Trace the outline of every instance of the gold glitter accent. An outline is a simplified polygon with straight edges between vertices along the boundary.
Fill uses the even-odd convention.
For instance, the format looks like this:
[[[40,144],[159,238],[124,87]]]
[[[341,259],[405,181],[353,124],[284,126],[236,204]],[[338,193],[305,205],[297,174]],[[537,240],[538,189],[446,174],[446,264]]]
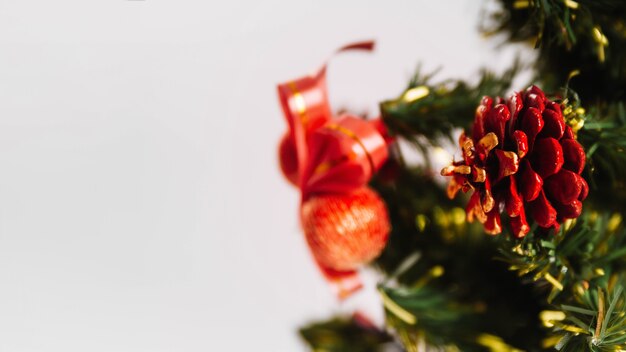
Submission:
[[[418,214],[415,220],[416,226],[420,232],[423,232],[428,224],[429,222],[429,220],[427,216],[423,214]]]
[[[436,224],[444,228],[447,228],[450,224],[450,220],[447,213],[441,208],[437,206],[433,210],[433,217]]]
[[[566,99],[561,103],[563,117],[567,125],[571,128],[575,135],[584,126],[585,120],[585,116],[586,112],[584,108],[580,107],[574,108],[570,103],[568,99]],[[575,70],[570,73],[569,79],[579,74],[579,70]]]
[[[500,338],[496,336],[489,334],[483,333],[478,336],[476,340],[477,343],[488,348],[491,352],[522,352],[522,350],[517,349],[507,344]]]
[[[530,1],[528,0],[518,0],[513,3],[514,10],[515,9],[525,9],[529,7],[530,5]]]
[[[449,183],[447,189],[447,194],[450,199],[453,199],[460,189],[461,190],[463,187],[463,185],[459,183],[453,178],[452,178]],[[444,171],[442,169],[442,175],[444,176],[448,176],[443,174]]]
[[[302,95],[299,91],[295,83],[296,82],[291,82],[287,85],[291,90],[293,94],[293,100],[295,105],[302,124],[306,125],[308,122],[307,108],[306,103]]]
[[[570,332],[577,333],[587,333],[587,331],[575,326],[569,325],[559,325],[562,329]]]
[[[490,212],[493,208],[495,204],[495,201],[490,190],[485,190],[483,198],[481,202],[481,204],[485,213]]]
[[[430,92],[428,87],[424,86],[417,86],[419,87],[412,88],[406,91],[402,96],[402,100],[403,100],[408,103],[410,103],[423,98],[429,94]]]
[[[484,152],[486,154],[487,154],[494,148],[498,145],[498,137],[492,132],[490,132],[483,137],[479,140],[478,145]]]
[[[519,158],[517,154],[511,151],[504,151],[500,154],[504,158],[500,160],[500,173],[499,177],[506,177],[516,173],[519,167]]]
[[[547,272],[544,276],[545,279],[549,282],[557,289],[562,292],[564,288],[563,285],[550,274],[548,273]]]
[[[474,154],[473,150],[474,148],[474,144],[472,140],[468,138],[462,142],[462,149],[464,157],[472,159],[470,158],[472,158]]]
[[[451,214],[452,222],[456,225],[462,225],[465,223],[465,219],[466,213],[465,215],[465,210],[459,207],[456,207],[451,210]]]
[[[554,326],[554,322],[563,320],[566,318],[566,314],[564,312],[560,311],[545,310],[540,313],[540,319],[545,327],[552,327]]]
[[[455,173],[467,175],[471,174],[471,167],[466,165],[455,166],[454,171]]]
[[[361,148],[365,154],[368,160],[372,173],[375,169],[375,165],[371,156],[368,150],[358,136],[351,130],[339,125],[335,124],[331,124],[324,127],[326,128],[340,132],[349,137],[353,139]]]
[[[341,157],[335,160],[326,161],[318,165],[315,169],[313,173],[315,175],[317,175],[325,172],[329,170],[333,167],[338,165],[344,162],[356,159],[356,155],[354,152],[350,152],[349,154],[341,156]]]
[[[602,32],[600,27],[598,26],[597,26],[593,28],[592,32],[595,42],[596,40],[597,45],[598,55],[598,59],[601,63],[605,61],[605,47],[607,47],[609,43],[608,44],[608,40],[606,37]]]
[[[449,176],[453,175],[455,168],[455,166],[453,165],[449,165],[443,168],[442,167],[441,174],[443,176]]]
[[[440,277],[445,273],[445,269],[440,265],[436,265],[433,267],[423,276],[412,286],[416,288],[424,286],[433,279]]]
[[[617,229],[620,225],[622,221],[622,216],[618,213],[614,213],[610,218],[607,225],[607,231],[609,232],[613,232],[617,230]]]
[[[486,178],[486,170],[478,167],[474,166],[474,171],[475,173],[473,181],[475,182],[479,182],[480,183],[485,182]]]
[[[434,278],[436,278],[442,276],[445,272],[444,268],[442,266],[438,265],[437,265],[430,270],[430,275]]]
[[[556,335],[555,336],[551,336],[544,339],[543,339],[541,344],[543,349],[551,349],[555,347],[562,338],[562,336]]]

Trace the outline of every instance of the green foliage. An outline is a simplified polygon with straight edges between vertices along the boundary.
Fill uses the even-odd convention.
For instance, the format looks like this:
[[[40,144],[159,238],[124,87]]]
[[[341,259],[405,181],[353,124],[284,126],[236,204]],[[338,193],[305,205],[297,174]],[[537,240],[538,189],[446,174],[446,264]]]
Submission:
[[[366,323],[360,322],[358,318],[336,317],[330,320],[309,325],[300,329],[300,335],[309,345],[316,352],[382,352],[401,351],[401,347],[394,343],[391,336],[370,326]]]
[[[445,191],[425,169],[400,167],[393,182],[376,181],[373,185],[388,204],[392,227],[389,244],[376,263],[386,278],[379,288],[386,306],[388,323],[408,351],[420,344],[435,345],[465,351],[487,351],[490,345],[497,344],[527,349],[537,344],[543,335],[538,319],[538,312],[543,308],[535,303],[537,298],[532,288],[519,281],[516,275],[508,270],[507,264],[493,260],[497,256],[500,238],[496,239],[484,235],[481,224],[470,224],[465,221],[465,211],[459,206],[465,202],[461,199],[449,200]],[[407,321],[406,314],[413,316],[416,322]]]
[[[585,290],[579,296],[579,301],[574,305],[561,305],[561,314],[551,314],[558,319],[545,321],[547,325],[553,328],[553,336],[551,340],[555,342],[554,348],[560,351],[591,351],[595,352],[606,351],[623,351],[626,347],[626,317],[624,313],[626,309],[626,295],[623,289],[623,281],[619,280],[608,288],[604,285],[596,290]]]
[[[475,84],[462,81],[446,81],[438,83],[432,83],[432,75],[424,75],[419,71],[415,74],[408,87],[398,98],[380,103],[382,118],[391,134],[402,137],[424,150],[431,145],[437,144],[437,139],[441,137],[452,138],[452,133],[455,128],[464,128],[469,126],[473,120],[477,103],[484,95],[503,95],[510,87],[513,79],[520,69],[519,64],[514,64],[512,68],[499,75],[484,69],[480,74],[480,80]],[[416,137],[426,138],[429,143],[425,144],[423,140]]]
[[[386,301],[387,319],[389,325],[399,332],[399,336],[409,351],[416,350],[409,347],[424,344],[461,348],[463,350],[484,350],[484,348],[478,345],[475,338],[478,334],[474,329],[472,322],[477,320],[473,315],[475,308],[453,304],[454,300],[444,292],[425,287],[415,287],[411,288],[405,287],[398,288],[380,287],[381,293]],[[461,328],[463,338],[458,337]]]
[[[622,216],[618,213],[611,215],[588,210],[574,222],[566,223],[558,233],[551,235],[532,233],[520,241],[509,240],[500,247],[502,260],[510,264],[510,269],[516,271],[521,276],[527,276],[547,288],[550,293],[547,299],[551,302],[556,298],[563,298],[560,292],[571,293],[568,289],[585,282],[589,284],[595,284],[598,280],[602,282],[607,274],[623,270],[626,251],[626,231],[622,223]]]
[[[624,212],[626,210],[623,206],[626,202],[626,110],[624,106],[625,101],[601,105],[592,106],[589,114],[590,118],[585,123],[585,127],[579,134],[579,140],[587,152],[587,173],[592,189],[590,200],[599,207]]]
[[[377,260],[377,266],[389,275],[407,258],[419,250],[426,248],[433,255],[437,252],[448,253],[450,241],[466,241],[470,246],[475,242],[485,240],[480,228],[466,223],[461,199],[450,200],[440,185],[435,182],[434,178],[427,170],[419,168],[410,168],[401,164],[401,160],[392,159],[386,167],[393,168],[395,173],[392,183],[377,179],[373,180],[372,185],[383,198],[387,205],[392,226],[389,242],[383,253]]]
[[[582,101],[586,104],[623,101],[626,95],[626,1],[619,0],[500,0],[504,10],[494,14],[495,27],[486,30],[507,33],[510,41],[530,41],[539,49],[539,58],[536,62],[537,79],[541,81],[545,90],[555,90],[565,83],[571,71],[578,70],[582,73],[572,83],[572,88],[580,94]]]
[[[534,295],[528,287],[524,287],[504,270],[503,266],[490,268],[490,272],[483,276],[476,272],[469,274],[469,270],[448,272],[443,266],[435,266],[425,278],[440,270],[441,278],[432,278],[433,283],[418,279],[414,284],[393,286],[383,285],[380,289],[387,315],[388,325],[394,329],[408,351],[419,351],[413,347],[420,345],[441,346],[450,350],[473,351],[487,351],[506,346],[506,350],[516,350],[515,347],[527,349],[538,343],[543,334],[539,327],[538,312],[532,302]],[[462,273],[470,276],[471,280],[454,279],[459,287],[451,283],[451,279]],[[478,265],[465,265],[474,269],[487,267]],[[508,292],[507,297],[499,294],[504,291]]]

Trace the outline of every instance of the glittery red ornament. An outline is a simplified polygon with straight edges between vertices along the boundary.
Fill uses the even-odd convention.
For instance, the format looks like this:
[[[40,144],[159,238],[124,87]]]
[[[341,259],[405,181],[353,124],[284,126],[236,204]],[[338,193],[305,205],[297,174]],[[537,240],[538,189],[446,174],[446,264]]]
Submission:
[[[527,214],[543,229],[557,229],[565,219],[578,217],[582,210],[582,201],[587,197],[588,185],[580,175],[585,165],[585,152],[574,136],[570,127],[566,125],[559,104],[548,99],[538,87],[532,86],[524,92],[514,94],[507,100],[485,97],[477,109],[471,137],[462,134],[459,141],[464,159],[441,170],[443,175],[453,177],[448,188],[448,195],[453,198],[459,190],[474,190],[466,209],[469,220],[478,219],[490,234],[501,233],[500,212],[508,213],[514,237],[524,237],[530,230]]]
[[[302,222],[307,240],[317,261],[324,267],[340,271],[352,270],[376,258],[384,248],[388,238],[390,227],[387,211],[383,200],[373,191],[366,186],[348,194],[315,196],[303,203],[301,210]]]
[[[298,170],[298,163],[296,151],[294,142],[289,133],[285,133],[281,139],[279,146],[279,157],[280,167],[282,172],[285,177],[291,184],[296,185],[298,184],[299,173]]]

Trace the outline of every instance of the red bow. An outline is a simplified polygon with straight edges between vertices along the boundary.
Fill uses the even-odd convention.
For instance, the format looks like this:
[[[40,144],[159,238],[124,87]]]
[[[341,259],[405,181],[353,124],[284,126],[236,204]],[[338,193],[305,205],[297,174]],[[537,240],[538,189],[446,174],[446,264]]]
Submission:
[[[388,154],[385,140],[377,128],[376,123],[345,114],[334,120],[328,101],[326,82],[326,63],[317,73],[278,85],[278,92],[283,110],[289,126],[289,137],[295,150],[294,154],[297,160],[297,185],[301,191],[303,202],[313,195],[326,194],[340,194],[349,193],[366,185],[376,171],[380,168],[387,158]],[[339,292],[339,297],[345,297],[362,286],[355,270],[339,272],[318,264],[325,276]],[[371,41],[349,44],[341,48],[337,52],[356,50],[372,51],[375,44]]]

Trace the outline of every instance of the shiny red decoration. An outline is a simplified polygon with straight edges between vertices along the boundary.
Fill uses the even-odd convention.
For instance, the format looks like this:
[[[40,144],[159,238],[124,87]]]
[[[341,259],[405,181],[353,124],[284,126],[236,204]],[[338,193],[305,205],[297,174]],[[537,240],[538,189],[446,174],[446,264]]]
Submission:
[[[290,135],[286,132],[281,139],[279,146],[279,159],[281,170],[286,179],[293,185],[297,185],[299,180],[298,161],[294,142]]]
[[[324,267],[339,271],[356,270],[360,264],[371,261],[381,253],[387,241],[390,228],[386,207],[382,199],[373,191],[365,186],[350,193],[342,194],[332,194],[316,196],[304,202],[301,209],[302,222],[307,241],[317,261]]]
[[[326,66],[324,65],[318,72],[277,86],[280,100],[289,128],[280,145],[279,152],[281,169],[288,180],[299,188],[302,195],[301,218],[307,240],[320,269],[337,290],[340,297],[346,297],[361,286],[356,270],[358,266],[371,260],[381,252],[386,242],[390,227],[384,203],[367,185],[371,177],[383,164],[387,158],[387,141],[389,137],[384,134],[384,128],[379,121],[367,121],[347,114],[336,118],[332,115],[328,102],[326,83]],[[342,47],[339,51],[356,50],[373,50],[373,42],[361,42]]]
[[[309,134],[308,141],[308,162],[302,173],[301,187],[304,199],[319,194],[342,194],[349,193],[367,184],[375,172],[383,165],[388,155],[386,144],[384,139],[372,123],[349,115],[345,115],[336,121],[328,123]]]
[[[487,233],[497,234],[502,231],[500,214],[504,211],[509,217],[513,236],[519,238],[525,236],[530,230],[527,215],[543,229],[557,229],[565,219],[578,217],[582,210],[582,202],[588,194],[588,185],[581,175],[585,162],[585,151],[576,140],[570,128],[566,125],[559,104],[546,98],[544,92],[536,86],[532,86],[525,91],[514,94],[507,100],[485,97],[477,108],[471,136],[461,135],[459,142],[463,153],[463,159],[441,170],[443,175],[452,177],[447,194],[453,198],[459,190],[474,191],[466,208],[469,221],[476,219],[483,223]]]

